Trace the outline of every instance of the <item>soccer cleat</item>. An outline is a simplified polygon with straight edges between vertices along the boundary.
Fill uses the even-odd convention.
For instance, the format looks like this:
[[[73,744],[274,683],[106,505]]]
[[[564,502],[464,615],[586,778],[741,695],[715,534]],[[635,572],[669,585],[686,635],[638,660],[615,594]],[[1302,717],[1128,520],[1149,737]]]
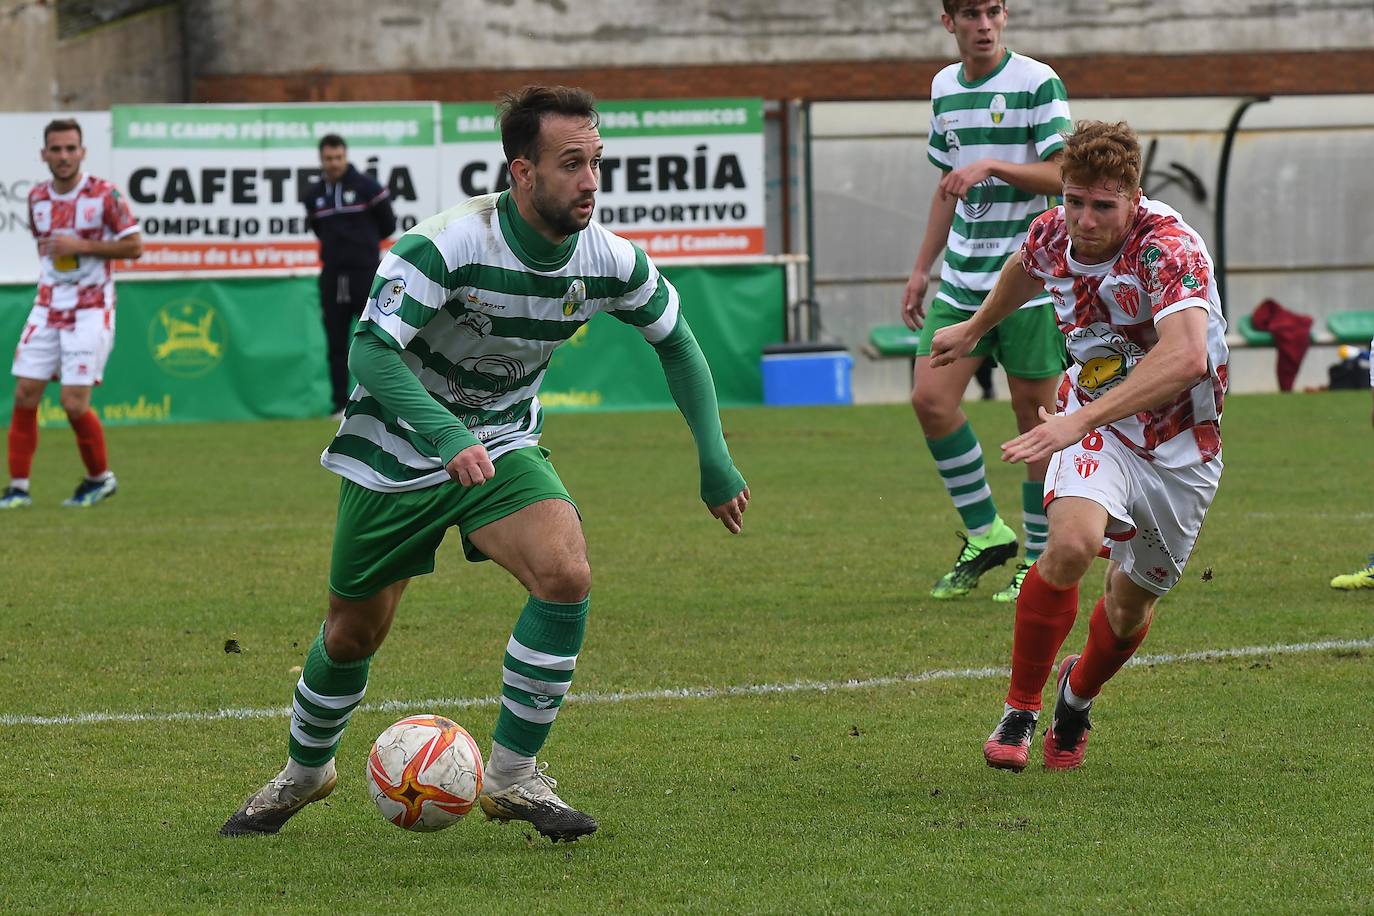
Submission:
[[[1334,577],[1330,583],[1330,587],[1341,590],[1353,590],[1374,588],[1374,555],[1371,555],[1366,567],[1353,573]],[[3,500],[0,500],[0,506],[4,505]]]
[[[1034,711],[1006,708],[997,726],[984,744],[984,757],[990,767],[1021,772],[1027,765],[1030,745],[1036,728],[1037,716]]]
[[[1017,555],[1018,545],[1014,531],[999,519],[987,534],[976,538],[970,538],[962,532],[956,533],[964,543],[951,571],[943,576],[932,589],[931,596],[937,600],[965,596],[976,586],[983,575],[993,568],[1002,565]]]
[[[1091,706],[1080,711],[1067,704],[1065,697],[1069,674],[1081,656],[1072,655],[1066,657],[1059,665],[1057,696],[1052,724],[1043,741],[1044,764],[1047,769],[1058,770],[1068,770],[1078,768],[1082,763],[1085,755],[1088,732],[1091,728],[1089,713]]]
[[[1017,565],[1010,583],[1003,589],[995,593],[992,597],[992,601],[1003,603],[1015,603],[1018,598],[1025,576],[1031,565],[1022,563]]]
[[[513,820],[528,821],[541,834],[556,843],[561,840],[570,842],[596,831],[598,824],[592,817],[569,806],[553,791],[557,784],[556,780],[546,774],[547,763],[538,766],[529,777],[498,790],[492,789],[489,783],[483,787],[479,802],[486,818],[504,823]]]
[[[277,833],[285,822],[308,804],[323,799],[334,790],[337,780],[335,765],[332,759],[324,772],[324,778],[320,783],[312,785],[299,785],[283,770],[248,799],[238,811],[231,815],[219,831],[222,836],[239,836]]]
[[[32,503],[32,498],[28,491],[12,486],[7,488],[0,496],[0,509],[9,509],[30,507]]]
[[[72,497],[63,501],[62,505],[69,507],[89,507],[114,495],[117,490],[117,482],[114,475],[110,474],[102,481],[92,481],[84,478],[78,485]]]

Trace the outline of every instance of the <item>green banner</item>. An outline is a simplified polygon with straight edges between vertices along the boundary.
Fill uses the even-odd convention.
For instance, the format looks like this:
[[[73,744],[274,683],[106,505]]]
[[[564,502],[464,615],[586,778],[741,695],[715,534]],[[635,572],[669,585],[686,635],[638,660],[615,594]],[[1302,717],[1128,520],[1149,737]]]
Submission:
[[[119,281],[115,348],[92,401],[103,421],[112,424],[208,421],[324,416],[330,409],[324,340],[314,277]],[[784,280],[781,266],[763,264],[662,268],[681,294],[684,312],[710,363],[721,402],[727,406],[761,403],[760,350],[782,338]],[[549,409],[627,409],[672,407],[656,353],[635,329],[600,314],[555,353],[540,395]],[[33,301],[33,286],[0,286],[0,346],[8,353],[18,338]],[[55,384],[48,388],[39,415],[43,425],[66,424]],[[7,423],[12,409],[14,381],[7,364],[0,376],[0,420]]]
[[[116,106],[112,108],[113,147],[117,148],[188,149],[211,149],[314,148],[325,134],[341,134],[352,146],[433,146],[435,139],[435,105],[431,102],[415,103],[245,106],[172,105]]]
[[[716,99],[601,101],[597,104],[600,135],[607,138],[631,136],[673,136],[735,133],[758,134],[763,130],[763,106],[761,98],[714,98]],[[442,103],[441,143],[500,141],[495,103]]]

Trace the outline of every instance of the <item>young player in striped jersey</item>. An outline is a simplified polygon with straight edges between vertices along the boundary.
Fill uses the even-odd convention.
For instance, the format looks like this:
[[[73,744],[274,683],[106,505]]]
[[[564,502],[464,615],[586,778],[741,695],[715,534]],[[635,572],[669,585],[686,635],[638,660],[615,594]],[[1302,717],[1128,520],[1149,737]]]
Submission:
[[[1000,517],[985,476],[982,450],[960,405],[968,383],[986,358],[994,358],[1007,372],[1013,411],[1022,432],[1035,425],[1040,407],[1053,407],[1055,390],[1067,361],[1048,298],[1041,294],[976,345],[966,358],[941,368],[930,365],[930,340],[938,329],[967,320],[991,288],[1004,261],[1019,246],[1032,219],[1048,207],[1047,195],[1059,193],[1057,155],[1063,144],[1060,132],[1071,127],[1064,86],[1049,66],[1005,49],[1001,36],[1008,17],[1006,3],[989,0],[944,0],[943,24],[955,38],[962,59],[940,71],[933,81],[928,159],[944,173],[932,201],[914,269],[903,294],[902,315],[909,328],[922,330],[915,367],[912,403],[939,473],[968,533],[953,568],[934,585],[931,595],[941,600],[969,594],[984,573],[1017,556],[1017,535]],[[1048,522],[1040,502],[1045,462],[1029,462],[1021,494],[1026,554],[1007,587],[992,596],[996,601],[1014,602],[1026,570],[1044,548]],[[939,287],[928,312],[924,302],[933,264],[943,248],[945,252]]]
[[[111,260],[140,258],[142,251],[140,227],[124,198],[110,182],[81,172],[86,151],[79,123],[70,119],[57,119],[46,125],[41,156],[53,177],[31,189],[28,201],[30,228],[39,248],[40,270],[36,298],[15,350],[12,372],[17,377],[8,440],[9,485],[0,495],[0,510],[31,506],[29,477],[38,441],[38,411],[48,381],[60,381],[60,402],[73,429],[86,474],[64,506],[89,507],[115,494],[118,482],[108,466],[103,427],[91,405],[92,388],[100,383],[114,342],[115,294]]]
[[[1330,587],[1340,590],[1351,590],[1374,589],[1374,553],[1367,558],[1366,566],[1352,573],[1335,576],[1330,582]],[[1374,359],[1371,359],[1371,391],[1374,391]],[[1370,342],[1370,352],[1374,354],[1374,340]]]
[[[435,551],[448,528],[458,526],[468,560],[492,559],[513,574],[530,593],[503,656],[502,697],[480,802],[489,819],[524,819],[555,842],[594,832],[597,822],[564,802],[536,759],[570,686],[587,618],[590,572],[578,513],[538,441],[543,419],[537,392],[552,352],[602,310],[637,328],[660,356],[671,393],[687,420],[697,444],[703,502],[731,533],[739,533],[750,493],[726,450],[709,369],[680,309],[677,293],[641,250],[592,221],[602,150],[592,96],[568,87],[528,87],[504,99],[500,124],[511,178],[510,191],[477,198],[423,222],[402,237],[382,262],[351,350],[350,366],[358,380],[336,437],[322,455],[323,464],[343,477],[331,567],[329,613],[296,687],[287,768],[246,801],[220,831],[227,835],[276,832],[290,816],[335,787],[334,753],[349,716],[364,695],[369,660],[382,643],[408,578],[433,571]]]
[[[932,343],[932,363],[945,366],[966,354],[980,337],[1034,296],[1049,290],[1073,361],[1059,394],[1060,412],[1042,411],[1040,425],[1001,446],[1004,461],[1049,461],[1044,498],[1050,520],[1048,548],[1027,573],[1016,607],[1010,684],[1002,717],[983,749],[989,766],[1021,771],[1026,765],[1045,683],[1078,612],[1078,585],[1101,550],[1110,558],[1103,593],[1092,613],[1085,649],[1060,662],[1053,722],[1043,739],[1044,764],[1049,769],[1073,769],[1083,762],[1093,699],[1145,639],[1157,600],[1178,584],[1222,475],[1220,421],[1228,374],[1226,332],[1212,262],[1202,239],[1175,211],[1140,194],[1141,152],[1135,133],[1125,123],[1080,122],[1068,140],[1062,162],[1064,204],[1034,220],[1022,247],[1003,267],[996,286],[970,321],[941,330]]]

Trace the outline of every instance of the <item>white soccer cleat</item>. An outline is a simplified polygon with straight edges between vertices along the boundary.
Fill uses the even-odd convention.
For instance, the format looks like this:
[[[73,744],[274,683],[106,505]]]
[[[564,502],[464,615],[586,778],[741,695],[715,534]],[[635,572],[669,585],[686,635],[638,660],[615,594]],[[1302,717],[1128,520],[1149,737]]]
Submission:
[[[487,819],[500,821],[521,820],[531,823],[540,834],[554,841],[572,841],[595,832],[599,824],[588,815],[568,805],[553,791],[558,782],[546,773],[547,763],[537,766],[527,778],[498,790],[485,785],[478,801]],[[488,769],[487,773],[489,780],[492,772]]]
[[[324,769],[320,781],[300,785],[283,770],[249,798],[225,823],[218,832],[225,836],[238,836],[277,833],[285,822],[308,804],[326,797],[334,790],[337,780],[335,764],[332,758]]]

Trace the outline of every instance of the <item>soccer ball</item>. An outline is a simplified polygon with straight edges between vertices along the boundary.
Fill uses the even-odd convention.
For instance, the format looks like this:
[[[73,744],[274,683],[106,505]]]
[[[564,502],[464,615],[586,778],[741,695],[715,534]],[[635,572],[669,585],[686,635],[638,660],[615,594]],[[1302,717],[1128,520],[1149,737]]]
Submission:
[[[477,745],[467,731],[449,719],[435,715],[418,715],[400,719],[378,736],[368,757],[367,772],[372,797],[383,817],[405,830],[425,832],[441,830],[455,823],[467,814],[477,799],[483,783],[483,762]]]

